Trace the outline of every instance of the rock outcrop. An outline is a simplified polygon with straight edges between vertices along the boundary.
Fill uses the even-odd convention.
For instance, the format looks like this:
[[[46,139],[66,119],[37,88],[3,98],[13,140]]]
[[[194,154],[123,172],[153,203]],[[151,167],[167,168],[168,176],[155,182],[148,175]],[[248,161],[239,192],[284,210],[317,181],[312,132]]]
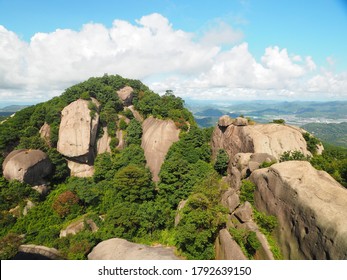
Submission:
[[[103,134],[101,138],[97,140],[97,154],[101,154],[106,152],[110,153],[111,151],[110,145],[111,141],[111,137],[108,134],[108,132],[107,127],[103,127]]]
[[[98,231],[99,228],[98,227],[92,219],[87,219],[81,218],[68,225],[66,228],[61,230],[60,233],[60,239],[61,237],[65,237],[68,235],[74,235],[81,231],[86,229],[86,227],[90,229],[93,233],[94,232]]]
[[[144,149],[144,153],[146,158],[147,164],[152,174],[153,179],[155,182],[159,181],[158,175],[162,164],[169,149],[173,143],[179,140],[179,134],[180,130],[176,128],[175,123],[171,120],[161,120],[150,117],[143,122],[142,126],[143,130],[142,141],[141,147]]]
[[[263,124],[247,125],[247,120],[242,118],[236,119],[232,124],[223,116],[214,130],[212,137],[212,151],[214,156],[217,154],[219,149],[224,149],[232,159],[237,153],[265,153],[274,157],[278,160],[283,153],[287,151],[299,151],[306,155],[311,155],[307,148],[306,142],[299,129],[287,125],[273,124]]]
[[[94,116],[92,116],[91,111],[88,107],[89,103],[93,102],[97,108],[100,104],[94,99],[90,101],[79,99],[66,106],[62,111],[62,116],[59,131],[59,139],[57,145],[57,149],[60,153],[74,161],[82,163],[88,163],[93,161],[95,152],[94,150],[99,119],[98,113],[94,111]]]
[[[227,229],[221,229],[215,243],[216,259],[217,260],[247,260],[247,258],[242,251],[240,247],[236,242],[231,236]]]
[[[172,248],[165,247],[161,246],[150,246],[133,243],[119,238],[113,238],[102,242],[95,246],[92,251],[88,256],[88,260],[175,260],[179,259],[174,253]]]
[[[27,183],[31,185],[39,185],[45,183],[44,178],[52,173],[52,165],[48,157],[45,153],[40,150],[32,150],[22,149],[12,151],[5,159],[3,163],[3,173],[4,177],[8,180],[18,180]]]
[[[39,134],[40,132],[40,137],[44,140],[49,147],[51,146],[51,140],[50,142],[51,134],[51,128],[49,124],[45,122],[43,126],[40,129]]]
[[[347,259],[347,225],[346,221],[347,211],[347,191],[329,175],[323,171],[318,171],[311,166],[310,163],[303,161],[290,161],[272,165],[271,167],[257,170],[252,173],[250,178],[257,186],[255,193],[255,204],[258,209],[272,215],[276,216],[280,225],[277,233],[280,246],[285,259]]]
[[[57,249],[53,248],[45,247],[46,246],[33,245],[29,244],[31,245],[20,245],[18,251],[17,255],[14,259],[26,259],[24,255],[28,255],[26,254],[33,255],[38,255],[42,257],[43,259],[58,260],[62,259],[62,257]]]
[[[94,165],[86,164],[84,164],[69,160],[67,160],[68,166],[68,167],[70,170],[70,174],[71,176],[84,178],[87,177],[92,177],[94,174],[95,170]]]
[[[133,96],[133,91],[134,91],[132,87],[128,86],[125,87],[117,91],[118,96],[122,102],[124,106],[130,106],[132,104]]]

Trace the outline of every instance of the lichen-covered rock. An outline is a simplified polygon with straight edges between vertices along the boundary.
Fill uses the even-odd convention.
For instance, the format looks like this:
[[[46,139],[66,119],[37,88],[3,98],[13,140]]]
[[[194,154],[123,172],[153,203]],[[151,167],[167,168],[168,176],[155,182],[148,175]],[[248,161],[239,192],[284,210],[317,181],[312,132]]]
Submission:
[[[133,91],[134,91],[132,87],[128,86],[125,87],[117,91],[117,93],[120,99],[125,106],[130,106],[132,104],[133,96]]]
[[[113,238],[104,241],[96,245],[88,256],[88,260],[175,260],[180,259],[173,253],[173,248],[165,247],[160,245],[156,246],[150,246],[129,242],[123,239],[117,238]]]
[[[143,131],[141,147],[143,148],[147,164],[152,174],[153,180],[155,182],[159,181],[158,175],[162,164],[169,149],[173,143],[179,140],[179,134],[180,130],[176,128],[175,123],[171,120],[161,120],[150,117],[144,121],[142,125]]]
[[[93,102],[97,108],[100,104],[94,99],[90,101],[79,99],[66,106],[62,111],[62,116],[59,131],[59,137],[57,145],[57,149],[60,153],[81,163],[87,163],[93,161],[94,155],[94,149],[99,120],[99,116],[98,112],[91,113],[89,107],[89,102]]]
[[[303,161],[290,161],[272,165],[271,167],[254,171],[250,178],[257,186],[255,193],[255,205],[259,210],[276,216],[279,222],[278,239],[285,259],[347,259],[347,225],[346,221],[347,213],[347,190],[340,185],[329,175],[323,171],[318,171],[311,166],[310,163]]]
[[[219,233],[215,243],[216,259],[217,260],[247,260],[246,256],[245,256],[240,247],[236,242],[231,236],[227,229],[221,229]]]
[[[16,180],[27,183],[31,185],[39,185],[45,183],[45,177],[51,174],[52,170],[52,165],[48,157],[45,153],[40,150],[23,149],[21,150],[15,150],[10,153],[5,159],[3,163],[3,173],[4,177],[8,180]]]

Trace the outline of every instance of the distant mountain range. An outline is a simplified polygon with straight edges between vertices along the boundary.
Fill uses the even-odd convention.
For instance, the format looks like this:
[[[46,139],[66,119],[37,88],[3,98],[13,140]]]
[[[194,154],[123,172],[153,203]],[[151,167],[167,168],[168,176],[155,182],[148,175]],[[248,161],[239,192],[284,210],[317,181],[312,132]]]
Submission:
[[[318,123],[311,123],[303,125],[302,128],[303,128],[316,136],[321,140],[337,146],[347,147],[347,122],[343,122],[341,123],[332,123],[328,124]]]
[[[16,112],[29,106],[30,105],[11,105],[1,108],[0,109],[0,116],[8,116]]]
[[[294,101],[292,102],[268,101],[239,102],[232,104],[216,102],[211,101],[209,105],[205,103],[196,103],[190,100],[188,104],[189,109],[192,111],[199,125],[203,127],[214,126],[219,117],[226,114],[232,117],[236,117],[240,115],[248,116],[258,122],[263,123],[271,122],[274,119],[284,119],[287,123],[300,126],[309,123],[337,123],[347,121],[347,101],[316,102],[308,101]]]

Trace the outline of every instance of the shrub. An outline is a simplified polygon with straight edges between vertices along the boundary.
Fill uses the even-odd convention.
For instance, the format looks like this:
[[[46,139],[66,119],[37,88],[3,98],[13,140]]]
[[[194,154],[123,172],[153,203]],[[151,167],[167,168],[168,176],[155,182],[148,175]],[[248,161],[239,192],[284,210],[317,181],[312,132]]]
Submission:
[[[226,175],[229,161],[229,157],[225,150],[221,149],[219,149],[218,152],[215,164],[214,163],[214,168],[219,174],[224,176]]]
[[[240,199],[241,203],[245,202],[246,201],[250,202],[253,206],[254,202],[254,192],[256,188],[256,185],[250,181],[248,180],[242,180],[240,191]]]
[[[52,207],[55,212],[62,218],[66,217],[67,216],[75,210],[78,205],[79,199],[73,192],[68,190],[59,195],[53,203]]]

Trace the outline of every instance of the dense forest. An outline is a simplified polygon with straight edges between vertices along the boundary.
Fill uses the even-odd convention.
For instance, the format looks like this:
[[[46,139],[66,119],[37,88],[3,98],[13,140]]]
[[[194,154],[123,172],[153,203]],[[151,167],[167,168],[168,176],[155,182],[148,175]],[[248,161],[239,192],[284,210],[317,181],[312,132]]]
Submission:
[[[20,244],[34,244],[57,248],[68,259],[85,259],[92,248],[101,241],[114,237],[118,237],[144,244],[162,244],[176,247],[178,255],[190,259],[215,259],[214,242],[219,231],[227,221],[227,209],[220,203],[220,197],[227,187],[221,177],[225,175],[228,164],[228,157],[222,149],[218,154],[215,161],[212,160],[210,142],[213,128],[199,128],[192,115],[185,107],[182,99],[173,95],[172,90],[160,97],[139,81],[127,79],[117,76],[104,75],[100,78],[93,78],[69,88],[60,96],[43,103],[28,107],[18,112],[0,125],[0,164],[13,149],[39,149],[47,153],[54,167],[54,171],[48,180],[50,192],[45,196],[40,194],[29,185],[16,181],[7,181],[0,173],[0,259],[10,259],[15,255]],[[111,139],[111,153],[98,154],[94,161],[95,171],[94,176],[89,178],[71,177],[65,158],[56,150],[62,109],[72,102],[80,98],[86,100],[97,99],[100,103],[99,112],[101,127],[107,127]],[[131,86],[134,90],[133,106],[145,118],[151,116],[160,119],[171,119],[180,130],[180,139],[171,146],[159,173],[160,181],[154,184],[141,145],[142,127],[130,110],[126,110],[115,92],[125,86]],[[325,170],[343,185],[347,187],[347,150],[326,145],[323,155],[313,157],[309,159],[316,168]],[[75,235],[60,236],[60,231],[73,222],[81,219],[87,223],[91,219],[99,228],[95,233],[87,226]],[[254,236],[244,235],[234,232],[244,244],[248,256],[252,258]],[[40,137],[39,130],[45,122],[51,126],[51,138],[49,143]],[[276,223],[259,212],[257,218],[270,233]],[[116,136],[117,129],[124,131],[126,146],[121,150],[116,148],[119,141]],[[244,194],[248,200],[252,200],[252,187],[245,181]],[[26,215],[22,214],[29,200],[36,205]],[[119,115],[123,115],[130,119],[129,124],[119,121]],[[90,102],[91,115],[98,109]],[[181,201],[187,203],[182,210],[177,210]],[[103,131],[99,128],[98,137],[102,136]],[[179,218],[179,223],[175,225],[175,219]]]

